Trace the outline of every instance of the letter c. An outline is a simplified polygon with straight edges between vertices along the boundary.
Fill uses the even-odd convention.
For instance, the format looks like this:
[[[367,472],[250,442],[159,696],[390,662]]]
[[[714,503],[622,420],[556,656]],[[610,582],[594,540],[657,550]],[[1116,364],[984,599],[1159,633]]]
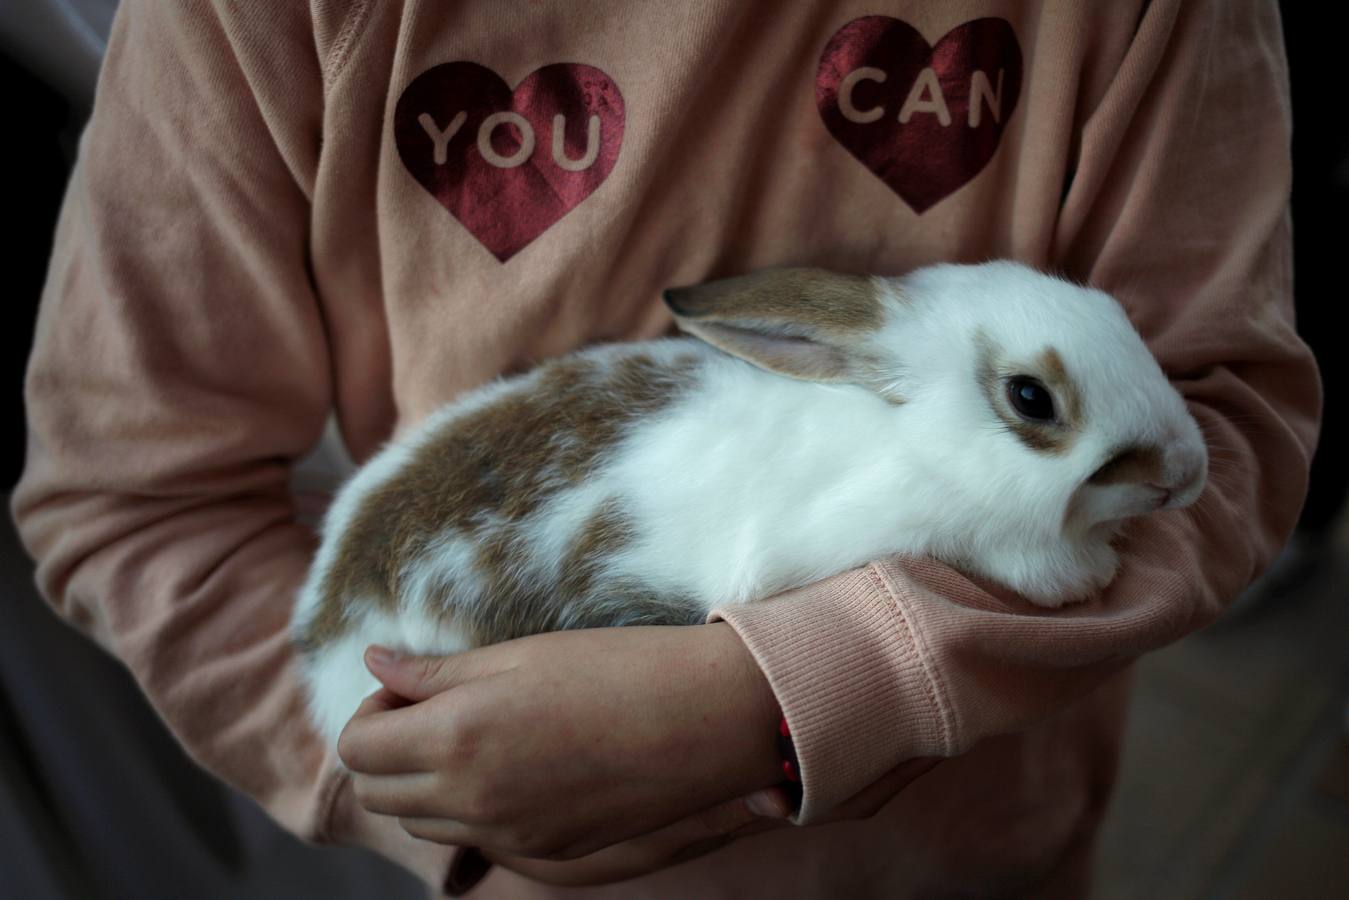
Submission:
[[[863,124],[879,120],[885,112],[880,105],[865,111],[858,110],[852,101],[852,92],[858,81],[867,80],[883,83],[887,77],[885,71],[872,67],[863,67],[850,72],[840,83],[838,97],[839,108],[844,118],[852,122]]]

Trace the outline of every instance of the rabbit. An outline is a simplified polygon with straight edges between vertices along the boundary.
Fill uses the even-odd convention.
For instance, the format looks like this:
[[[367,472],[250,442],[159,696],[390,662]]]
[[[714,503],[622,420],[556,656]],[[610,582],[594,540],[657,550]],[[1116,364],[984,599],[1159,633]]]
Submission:
[[[1032,604],[1052,608],[1087,597],[1110,581],[1118,564],[1111,540],[1128,518],[1190,505],[1203,491],[1209,462],[1200,429],[1114,298],[1007,260],[970,265],[938,264],[893,279],[798,268],[775,269],[665,292],[664,299],[685,336],[592,347],[468,393],[381,450],[342,487],[325,517],[320,548],[298,599],[292,628],[319,731],[332,743],[363,698],[379,687],[361,662],[365,647],[376,642],[420,654],[445,654],[549,630],[624,625],[702,623],[714,607],[756,601],[891,554],[926,555],[1008,588]]]

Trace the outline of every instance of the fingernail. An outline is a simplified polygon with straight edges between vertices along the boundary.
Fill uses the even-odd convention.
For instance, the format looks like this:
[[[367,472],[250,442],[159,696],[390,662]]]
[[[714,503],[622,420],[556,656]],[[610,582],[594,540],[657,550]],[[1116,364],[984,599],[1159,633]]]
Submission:
[[[373,645],[367,649],[367,660],[375,665],[390,666],[397,664],[401,657],[396,651],[379,645]]]
[[[771,792],[760,791],[748,796],[746,803],[748,809],[755,814],[764,817],[783,818],[787,815],[784,807]]]

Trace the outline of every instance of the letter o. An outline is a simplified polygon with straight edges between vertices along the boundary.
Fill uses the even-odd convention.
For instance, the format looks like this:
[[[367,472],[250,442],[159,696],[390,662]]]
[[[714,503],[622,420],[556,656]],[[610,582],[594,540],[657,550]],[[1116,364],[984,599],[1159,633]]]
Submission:
[[[523,164],[531,155],[535,146],[535,134],[529,122],[522,116],[514,112],[507,111],[494,113],[485,118],[478,129],[477,146],[480,153],[489,164],[499,168],[512,168]],[[496,127],[507,123],[515,125],[521,131],[521,146],[509,157],[498,154],[491,145],[491,136]]]

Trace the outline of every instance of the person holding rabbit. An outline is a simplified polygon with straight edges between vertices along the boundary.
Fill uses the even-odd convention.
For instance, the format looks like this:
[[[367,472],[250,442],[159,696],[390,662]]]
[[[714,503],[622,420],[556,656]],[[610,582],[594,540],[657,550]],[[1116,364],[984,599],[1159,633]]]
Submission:
[[[1286,68],[1272,2],[1104,3],[1086,9],[968,0],[953,4],[774,6],[712,2],[696,12],[659,4],[124,3],[58,230],[27,384],[31,450],[12,504],[48,600],[130,667],[164,718],[199,762],[256,799],[287,827],[315,840],[363,844],[418,872],[437,889],[476,896],[1083,896],[1094,830],[1110,794],[1131,660],[1212,622],[1267,564],[1291,530],[1304,494],[1320,396],[1314,362],[1292,329]],[[853,466],[915,441],[932,473],[895,503],[933,512],[919,521],[807,528],[781,568],[790,576],[757,578],[753,559],[724,554],[706,572],[658,532],[628,533],[623,507],[573,509],[593,526],[591,552],[569,557],[546,542],[568,529],[434,545],[497,579],[459,597],[473,633],[444,635],[437,648],[355,647],[380,687],[347,719],[350,694],[320,730],[311,722],[305,653],[354,633],[349,604],[323,602],[309,575],[340,569],[336,583],[361,587],[388,550],[428,550],[419,504],[472,530],[546,499],[505,471],[380,494],[380,478],[339,495],[328,522],[364,522],[346,554],[297,520],[287,477],[334,414],[352,456],[388,477],[446,405],[479,419],[439,460],[460,467],[529,451],[505,445],[523,420],[555,436],[543,465],[575,459],[574,484],[590,485],[587,448],[614,439],[594,392],[601,386],[639,418],[669,415],[712,366],[735,364],[737,412],[678,454],[680,473],[731,455],[734,437],[773,407],[748,391],[836,391],[818,436],[804,413],[774,419],[757,453],[767,459],[798,454],[817,436],[858,454]],[[696,624],[533,632],[551,603],[598,585]],[[1128,521],[1084,544],[1080,579],[1027,551],[1030,527]],[[706,515],[717,502],[717,552],[758,524],[771,492],[690,491]],[[678,319],[705,342],[627,363],[596,343],[654,341]],[[961,514],[967,484],[990,504],[976,546],[942,543],[942,513]],[[810,290],[717,288],[766,270],[828,272]],[[858,408],[914,434],[867,431],[851,441],[830,417]],[[519,576],[511,561],[556,554],[557,581]],[[875,335],[900,322],[905,358],[876,353]],[[445,594],[410,568],[396,597]],[[656,534],[628,570],[597,563]],[[530,379],[553,379],[552,393],[506,395]],[[788,296],[813,298],[787,317],[775,306]],[[815,484],[790,484],[791,501],[810,502]],[[658,495],[656,468],[631,475]]]

